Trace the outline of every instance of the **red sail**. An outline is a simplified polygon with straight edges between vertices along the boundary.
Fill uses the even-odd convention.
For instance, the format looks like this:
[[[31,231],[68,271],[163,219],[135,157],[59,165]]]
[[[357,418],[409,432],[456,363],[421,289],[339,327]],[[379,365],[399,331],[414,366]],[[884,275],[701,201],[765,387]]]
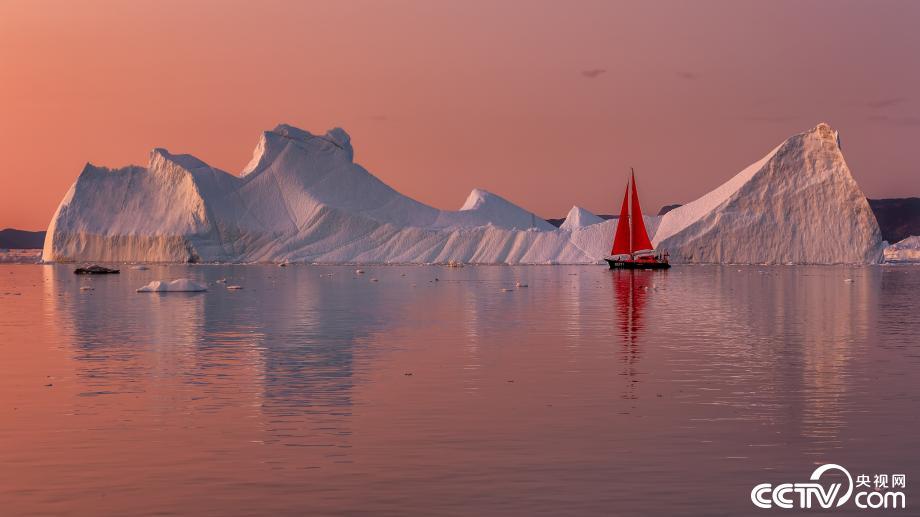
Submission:
[[[650,250],[654,248],[651,243],[645,227],[640,206],[636,186],[634,172],[632,178],[632,234],[631,243],[632,241],[632,251]]]
[[[629,210],[628,203],[629,185],[627,184],[622,206],[619,217],[612,249],[611,254],[614,255],[631,254],[629,230]]]

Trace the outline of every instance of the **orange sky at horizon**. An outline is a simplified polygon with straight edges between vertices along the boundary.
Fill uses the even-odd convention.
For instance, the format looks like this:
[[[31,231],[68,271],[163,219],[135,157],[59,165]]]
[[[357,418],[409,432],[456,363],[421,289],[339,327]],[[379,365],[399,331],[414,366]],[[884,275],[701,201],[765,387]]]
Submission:
[[[284,122],[318,133],[339,125],[352,135],[356,161],[402,193],[442,209],[458,209],[472,188],[488,189],[545,217],[563,217],[573,204],[598,213],[614,213],[630,165],[636,168],[644,207],[651,213],[664,204],[689,202],[716,187],[789,136],[825,121],[841,132],[844,153],[858,183],[870,197],[920,196],[920,175],[912,151],[920,132],[920,31],[920,3],[887,2],[494,2],[350,1],[346,2],[106,1],[0,0],[0,152],[6,161],[0,175],[0,228],[45,229],[58,203],[86,162],[113,167],[143,163],[154,146],[194,155],[216,167],[237,174],[249,160],[260,132]]]

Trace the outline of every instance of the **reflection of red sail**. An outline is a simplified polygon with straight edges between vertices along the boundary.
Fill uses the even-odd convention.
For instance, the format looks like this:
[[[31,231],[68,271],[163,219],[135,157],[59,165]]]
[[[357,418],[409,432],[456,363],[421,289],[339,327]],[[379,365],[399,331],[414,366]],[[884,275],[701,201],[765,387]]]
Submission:
[[[625,192],[616,230],[614,241],[611,253],[613,256],[625,254],[629,254],[633,251],[630,247],[629,216],[628,198],[629,192],[628,184]]]
[[[644,272],[623,271],[614,275],[614,286],[617,302],[619,325],[625,341],[630,345],[635,344],[643,327],[642,316],[649,287],[650,277]]]
[[[643,328],[643,322],[642,318],[652,273],[643,271],[627,270],[615,272],[613,278],[617,309],[619,326],[623,339],[623,374],[627,379],[627,387],[622,397],[629,399],[638,399],[637,387],[638,383],[636,367],[639,361],[641,353],[639,342],[639,335]]]
[[[632,252],[635,252],[654,249],[652,245],[645,227],[643,218],[639,202],[634,173],[632,175],[632,217],[631,234]]]

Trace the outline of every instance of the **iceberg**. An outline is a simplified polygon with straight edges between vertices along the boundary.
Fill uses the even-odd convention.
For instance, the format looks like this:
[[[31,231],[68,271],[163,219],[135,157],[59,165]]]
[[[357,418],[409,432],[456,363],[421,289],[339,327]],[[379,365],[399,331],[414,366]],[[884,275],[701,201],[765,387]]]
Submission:
[[[145,292],[200,292],[207,291],[207,287],[204,285],[189,279],[178,279],[171,281],[163,281],[155,280],[135,291],[140,293]]]
[[[604,220],[584,208],[577,206],[573,206],[568,213],[564,221],[559,228],[569,230],[580,228],[603,222]]]
[[[577,243],[544,220],[500,196],[475,188],[458,211],[442,211],[402,195],[353,162],[354,153],[349,135],[338,127],[321,136],[284,124],[262,134],[251,160],[239,176],[212,167],[192,156],[153,149],[147,167],[131,166],[113,170],[88,164],[62,200],[49,226],[43,251],[44,262],[100,261],[105,262],[218,262],[423,263],[595,263],[603,256],[608,236],[599,234],[596,245]]]
[[[884,249],[884,257],[886,262],[920,262],[920,236],[910,236]]]
[[[879,226],[865,196],[854,180],[841,152],[838,134],[823,122],[811,130],[791,137],[725,183],[697,200],[674,209],[663,215],[653,239],[656,248],[669,252],[672,262],[787,264],[877,263],[881,260],[883,247]]]
[[[261,134],[250,163],[237,175],[217,169],[190,155],[154,148],[146,165],[113,169],[87,164],[63,198],[48,227],[41,258],[46,262],[84,261],[146,263],[238,262],[383,264],[388,263],[575,264],[600,263],[609,252],[617,220],[602,221],[586,210],[574,206],[561,230],[531,212],[494,193],[474,188],[458,211],[440,210],[402,195],[356,163],[350,136],[338,127],[318,136],[285,123]],[[877,225],[843,160],[830,129],[823,125],[810,132],[792,138],[765,158],[709,195],[660,217],[645,217],[646,227],[660,246],[687,262],[873,262],[880,253]]]

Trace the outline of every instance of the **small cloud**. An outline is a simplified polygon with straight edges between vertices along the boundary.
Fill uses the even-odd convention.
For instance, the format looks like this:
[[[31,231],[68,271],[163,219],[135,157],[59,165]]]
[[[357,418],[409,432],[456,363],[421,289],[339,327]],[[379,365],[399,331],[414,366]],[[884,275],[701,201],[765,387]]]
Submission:
[[[679,77],[686,80],[694,80],[698,78],[698,75],[692,72],[684,71],[679,71],[681,72],[677,72],[678,77]]]
[[[607,69],[590,69],[588,70],[583,70],[581,73],[582,76],[590,79],[594,79],[602,74],[606,73]]]
[[[800,117],[795,115],[749,115],[740,117],[740,119],[754,122],[775,123],[782,123],[800,120]]]
[[[907,115],[903,116],[872,115],[867,118],[872,121],[877,122],[899,126],[920,126],[920,116]]]
[[[907,101],[907,99],[902,97],[894,97],[890,98],[879,99],[865,103],[869,108],[876,109],[882,109],[890,107],[901,104]]]

